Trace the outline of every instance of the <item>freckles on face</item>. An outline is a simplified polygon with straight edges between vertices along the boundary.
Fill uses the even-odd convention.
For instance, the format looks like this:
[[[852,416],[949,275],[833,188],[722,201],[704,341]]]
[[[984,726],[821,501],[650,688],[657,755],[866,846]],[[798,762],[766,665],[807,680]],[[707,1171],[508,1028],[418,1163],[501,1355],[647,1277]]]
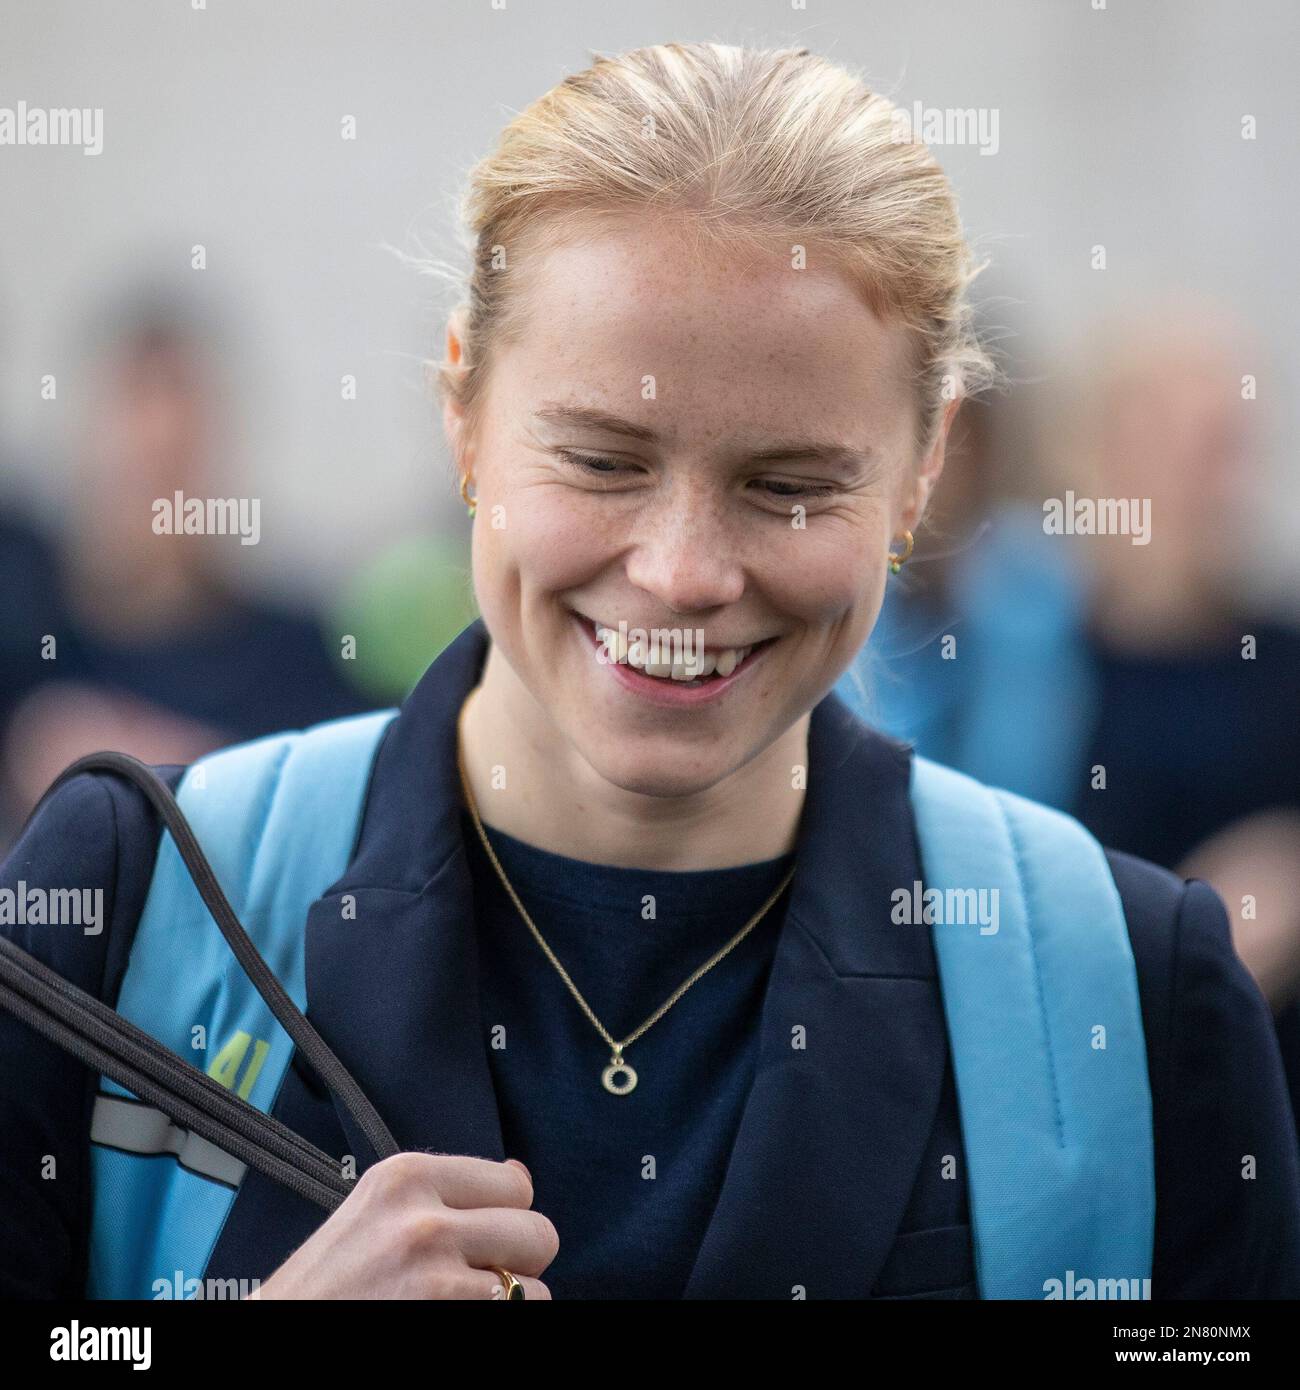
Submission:
[[[575,492],[555,477],[551,467],[539,468],[529,450],[516,447],[489,423],[484,432],[484,459],[491,459],[479,491],[482,521],[475,528],[473,562],[475,590],[490,632],[508,656],[518,654],[512,664],[535,693],[554,675],[554,664],[544,658],[569,622],[569,611],[556,599],[589,585],[617,560],[620,549],[600,498]]]
[[[489,631],[518,676],[595,767],[614,764],[641,786],[652,763],[672,783],[674,758],[680,774],[710,782],[743,763],[793,723],[833,684],[869,634],[883,598],[888,548],[913,422],[903,331],[878,321],[841,274],[827,266],[794,272],[782,258],[741,262],[691,258],[677,237],[638,226],[631,236],[607,230],[588,242],[552,248],[531,269],[526,331],[500,352],[490,373],[473,464],[480,506],[475,528],[474,582]],[[718,698],[653,691],[596,671],[578,617],[598,622],[679,625],[701,632],[708,648],[759,643],[749,679],[737,674]]]

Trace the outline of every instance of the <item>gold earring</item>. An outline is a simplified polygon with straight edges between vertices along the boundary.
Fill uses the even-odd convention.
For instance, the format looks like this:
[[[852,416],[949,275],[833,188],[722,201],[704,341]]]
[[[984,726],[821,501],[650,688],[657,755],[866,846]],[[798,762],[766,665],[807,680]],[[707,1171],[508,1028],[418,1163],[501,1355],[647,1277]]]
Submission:
[[[905,548],[901,554],[896,554],[891,550],[888,555],[889,569],[895,575],[899,573],[902,566],[912,554],[914,543],[913,533],[908,529],[902,533],[905,540]]]
[[[460,494],[467,508],[468,514],[471,518],[475,516],[476,510],[476,497],[471,497],[468,492],[469,480],[469,475],[467,471],[461,475],[459,488]]]

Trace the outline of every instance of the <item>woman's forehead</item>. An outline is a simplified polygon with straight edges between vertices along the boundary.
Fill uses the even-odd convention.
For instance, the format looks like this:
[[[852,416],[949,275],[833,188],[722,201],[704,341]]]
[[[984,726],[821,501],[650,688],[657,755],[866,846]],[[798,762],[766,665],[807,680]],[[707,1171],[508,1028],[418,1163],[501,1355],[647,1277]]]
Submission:
[[[561,382],[579,382],[617,400],[635,396],[653,403],[671,399],[676,409],[722,401],[761,413],[766,403],[778,405],[783,416],[800,401],[812,424],[843,404],[854,415],[897,406],[900,393],[910,396],[911,352],[905,328],[879,320],[841,270],[827,265],[796,269],[774,255],[733,263],[723,250],[685,254],[680,262],[665,257],[663,243],[613,233],[556,246],[530,260],[525,269],[527,307],[503,356],[510,357],[512,380],[530,394],[553,396]]]

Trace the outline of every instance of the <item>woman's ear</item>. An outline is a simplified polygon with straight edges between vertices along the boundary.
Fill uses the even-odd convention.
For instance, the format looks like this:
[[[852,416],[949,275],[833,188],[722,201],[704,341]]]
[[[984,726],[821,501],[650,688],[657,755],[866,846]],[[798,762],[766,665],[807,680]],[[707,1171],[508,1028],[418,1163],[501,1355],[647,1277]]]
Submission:
[[[458,386],[467,369],[463,336],[464,310],[462,305],[450,315],[446,327],[444,360],[440,368],[443,387],[443,420],[444,432],[458,471],[462,464],[465,419]]]
[[[449,366],[454,367],[463,365],[464,345],[465,309],[463,305],[455,308],[449,316],[446,328],[446,359]]]
[[[459,472],[461,468],[463,445],[464,416],[461,405],[453,392],[448,388],[444,393],[442,413],[444,432],[452,458]]]
[[[947,404],[928,450],[909,480],[902,499],[901,517],[897,530],[914,530],[924,515],[931,495],[943,471],[947,439],[953,422],[962,400],[960,396]]]

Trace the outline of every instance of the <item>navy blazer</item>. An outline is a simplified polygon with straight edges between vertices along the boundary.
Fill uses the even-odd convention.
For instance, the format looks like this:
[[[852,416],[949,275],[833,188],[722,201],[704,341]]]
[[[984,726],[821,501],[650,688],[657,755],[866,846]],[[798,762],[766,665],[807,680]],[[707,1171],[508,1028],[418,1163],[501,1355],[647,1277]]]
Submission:
[[[689,1298],[976,1298],[958,1104],[930,931],[890,923],[891,892],[922,878],[909,795],[910,749],[866,727],[832,694],[814,709],[796,873],[762,1011],[756,1072],[716,1204],[684,1295]],[[471,880],[460,828],[455,746],[458,708],[480,676],[489,639],[476,621],[437,659],[404,704],[379,750],[355,855],[344,877],[308,910],[306,926],[308,1013],[405,1147],[505,1159],[479,1007]],[[1300,1176],[1294,1128],[1269,1010],[1232,948],[1223,904],[1206,885],[1109,851],[1136,958],[1153,1101],[1157,1195],[1154,1297],[1300,1297]],[[87,1136],[97,1077],[7,1014],[0,1017],[0,1294],[79,1295],[84,1286],[89,1204]],[[103,887],[112,918],[100,936],[28,926],[3,929],[65,976],[110,1002],[116,999],[151,872],[160,825],[137,790],[110,775],[83,775],[44,805],[0,872],[0,885]],[[249,1170],[206,1270],[212,1278],[266,1278],[322,1222],[322,1210]],[[297,1058],[276,1100],[274,1115],[326,1151],[374,1161],[366,1140]],[[819,1046],[792,1052],[788,1041],[796,1023],[816,1030]],[[345,892],[357,896],[356,919],[344,921],[336,900]],[[57,1156],[58,1181],[41,1180],[42,1156]]]

